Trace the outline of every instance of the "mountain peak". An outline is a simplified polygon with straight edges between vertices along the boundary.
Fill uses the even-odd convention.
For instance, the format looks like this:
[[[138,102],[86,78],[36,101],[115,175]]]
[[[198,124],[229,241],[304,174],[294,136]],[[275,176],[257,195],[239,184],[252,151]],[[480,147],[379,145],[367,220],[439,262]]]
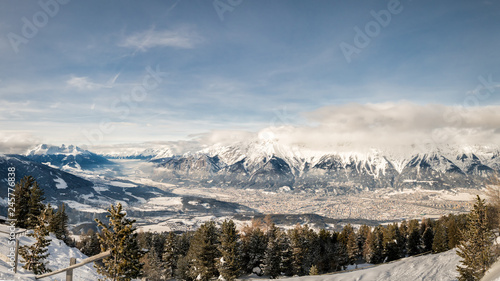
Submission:
[[[87,154],[91,153],[88,151],[83,149],[76,146],[72,145],[67,146],[63,144],[60,147],[52,145],[44,144],[40,144],[35,147],[31,149],[26,152],[26,156],[43,155],[54,155],[59,154],[70,155]]]

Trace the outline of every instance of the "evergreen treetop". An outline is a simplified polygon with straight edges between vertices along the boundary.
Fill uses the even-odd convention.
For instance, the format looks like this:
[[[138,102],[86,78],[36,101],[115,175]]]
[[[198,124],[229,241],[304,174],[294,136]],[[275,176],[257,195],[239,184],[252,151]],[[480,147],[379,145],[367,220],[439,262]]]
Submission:
[[[487,207],[485,204],[484,200],[477,196],[476,202],[468,217],[469,218],[467,227],[462,233],[463,239],[458,246],[457,254],[462,258],[461,262],[462,266],[456,266],[459,273],[459,281],[465,281],[480,280],[493,261],[492,247],[494,235],[488,227]]]
[[[138,247],[136,230],[134,226],[135,220],[128,219],[125,212],[122,210],[122,206],[119,202],[116,207],[112,205],[108,210],[109,214],[105,217],[109,218],[109,226],[98,219],[95,220],[101,228],[102,234],[99,238],[101,246],[101,251],[111,250],[111,256],[107,258],[103,259],[103,265],[96,265],[97,271],[110,280],[117,281],[129,281],[140,276],[143,265],[139,260],[144,254]]]

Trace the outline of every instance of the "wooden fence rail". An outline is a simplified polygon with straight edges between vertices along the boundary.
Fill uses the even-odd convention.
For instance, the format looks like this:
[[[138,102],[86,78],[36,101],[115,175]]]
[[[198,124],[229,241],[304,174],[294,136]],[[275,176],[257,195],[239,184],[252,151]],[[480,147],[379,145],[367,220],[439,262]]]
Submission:
[[[70,266],[59,270],[35,276],[36,279],[38,279],[47,277],[67,271],[71,274],[67,274],[66,280],[69,281],[73,280],[72,279],[72,274],[73,269],[80,267],[88,263],[90,263],[110,256],[111,255],[111,251],[107,251],[96,255],[95,255],[86,259],[84,259],[79,263],[75,264],[71,264],[71,263],[75,263],[76,259],[72,258],[73,259],[70,263]]]

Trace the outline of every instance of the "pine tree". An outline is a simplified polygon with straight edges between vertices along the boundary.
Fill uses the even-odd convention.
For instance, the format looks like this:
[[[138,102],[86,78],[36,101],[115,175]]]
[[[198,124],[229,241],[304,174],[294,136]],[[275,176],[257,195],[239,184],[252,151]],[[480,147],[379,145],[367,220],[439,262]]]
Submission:
[[[281,257],[280,240],[281,236],[280,231],[273,223],[268,227],[267,234],[266,232],[268,242],[263,262],[263,267],[264,275],[270,276],[271,278],[275,278],[279,276],[281,272]]]
[[[375,264],[382,263],[384,258],[383,254],[384,248],[384,234],[383,227],[379,225],[379,226],[375,227],[368,237],[365,246],[364,255],[367,262]]]
[[[181,280],[190,281],[194,280],[191,275],[190,269],[191,271],[190,258],[187,256],[181,256],[178,260],[178,262],[175,271],[175,276],[177,280]]]
[[[38,185],[37,181],[33,181],[33,183],[29,190],[30,197],[28,203],[29,207],[29,211],[27,219],[27,227],[33,230],[37,226],[39,221],[39,217],[45,208],[45,206],[42,201],[46,199],[43,196],[44,192]]]
[[[332,252],[335,246],[333,243],[332,234],[325,229],[321,229],[318,234],[320,248],[317,266],[318,272],[322,273],[330,272],[332,263],[331,262]]]
[[[14,217],[16,220],[16,227],[34,229],[38,223],[38,219],[45,207],[43,203],[44,198],[43,195],[43,191],[39,187],[35,179],[31,176],[25,176],[15,185],[14,196]]]
[[[218,248],[219,241],[218,229],[213,221],[209,221],[200,226],[200,228],[195,232],[187,255],[189,263],[190,273],[191,278],[203,281],[207,281],[213,277],[218,277],[217,264],[217,260],[220,255]]]
[[[400,250],[400,248],[397,241],[401,241],[399,229],[397,225],[398,224],[392,224],[385,228],[384,229],[384,254],[383,254],[387,262],[395,260],[399,258]]]
[[[221,254],[221,258],[219,260],[217,266],[220,274],[226,281],[231,281],[239,277],[240,268],[239,257],[238,258],[239,250],[239,236],[237,232],[235,224],[232,220],[225,220],[222,225],[221,230],[219,250]]]
[[[177,246],[179,253],[180,256],[184,256],[187,255],[188,252],[191,244],[192,238],[193,240],[194,233],[190,232],[186,232],[184,233],[178,237],[178,246]]]
[[[373,260],[374,253],[375,249],[375,234],[372,232],[371,231],[368,235],[363,248],[363,257],[366,262],[370,263],[374,263]]]
[[[178,244],[179,244],[179,239],[177,235],[173,232],[169,232],[166,238],[164,246],[162,259],[163,259],[165,270],[165,277],[174,277],[175,271],[177,267],[177,263],[180,256]]]
[[[369,226],[365,225],[361,225],[361,227],[359,228],[356,240],[357,245],[358,249],[358,257],[362,258],[363,256],[364,246],[366,242],[368,236],[371,231],[371,229]]]
[[[409,235],[407,243],[407,252],[409,256],[418,255],[421,251],[421,237],[419,229],[419,224],[417,220],[411,220],[408,227]]]
[[[306,242],[306,238],[304,234],[303,227],[297,224],[294,229],[289,230],[290,243],[292,252],[292,262],[293,274],[296,275],[302,276],[307,273],[304,269],[303,264],[304,266],[304,260],[308,251]]]
[[[34,183],[34,177],[25,177],[15,184],[14,197],[14,215],[11,219],[15,219],[16,227],[23,228],[27,228],[27,220],[29,212],[29,197],[30,199],[29,190],[30,186]],[[11,216],[11,214],[8,215]]]
[[[86,235],[82,235],[80,240],[76,245],[79,250],[84,254],[90,257],[98,254],[101,252],[100,243],[98,236],[98,235],[94,230],[90,229],[89,229]]]
[[[190,261],[188,255],[187,257],[189,251],[191,242],[193,237],[193,232],[184,232],[182,235],[176,236],[177,243],[175,247],[174,256],[174,260],[171,262],[175,262],[175,266],[173,270],[174,272],[174,277],[179,280],[183,280],[190,281],[192,280],[190,269]]]
[[[290,239],[285,231],[280,231],[279,244],[279,246],[281,254],[281,265],[280,263],[281,272],[286,276],[292,276],[293,274],[293,261],[291,245]]]
[[[163,250],[164,242],[164,235],[156,233],[149,232],[143,232],[142,230],[138,233],[137,237],[139,248],[144,249],[148,252],[140,259],[140,262],[144,264],[142,271],[142,278],[149,280],[160,280],[164,275],[164,264],[161,258]]]
[[[303,267],[304,272],[309,273],[311,266],[317,265],[320,259],[319,255],[320,253],[320,243],[318,234],[312,229],[311,230],[306,224],[303,229],[304,230],[305,240],[306,255],[304,260]]]
[[[400,225],[399,229],[400,229],[401,236],[400,251],[401,249],[400,256],[401,257],[406,257],[407,253],[407,249],[409,234],[408,223],[405,219]]]
[[[248,273],[252,273],[254,268],[260,268],[263,263],[265,252],[267,248],[267,238],[265,234],[258,225],[254,225],[250,226],[243,227],[241,238],[242,245],[241,246],[241,265],[243,270]]]
[[[484,201],[478,195],[472,212],[470,212],[467,227],[462,234],[463,239],[458,246],[457,254],[463,259],[460,261],[463,265],[457,267],[459,274],[459,281],[480,280],[493,261],[492,248],[494,235],[488,227],[487,208]]]
[[[336,271],[341,270],[341,265],[342,256],[340,243],[339,239],[340,233],[335,231],[334,230],[331,234],[331,247],[328,252],[328,256],[330,260],[330,270],[332,270]]]
[[[111,250],[111,256],[103,259],[103,265],[96,265],[98,273],[113,281],[129,281],[140,276],[143,265],[140,260],[144,253],[139,249],[137,241],[137,233],[134,233],[136,229],[134,226],[135,220],[128,219],[125,212],[122,210],[122,206],[119,202],[116,207],[112,205],[108,210],[109,214],[105,217],[109,218],[109,226],[98,219],[95,219],[102,231],[102,236],[99,236],[101,247],[101,251]]]
[[[433,253],[438,253],[446,251],[449,249],[448,246],[449,242],[448,241],[448,236],[446,227],[443,222],[439,222],[441,223],[436,224],[435,229],[436,227],[432,248]]]
[[[428,226],[425,230],[422,237],[423,247],[424,248],[423,251],[426,252],[432,251],[432,247],[434,238],[434,232],[432,228],[433,227]]]
[[[451,249],[455,248],[459,243],[461,239],[461,236],[460,231],[457,225],[457,216],[450,214],[447,222],[446,225],[448,231],[447,232],[448,248]]]
[[[46,209],[47,219],[49,223],[48,228],[49,232],[54,232],[52,221],[54,220],[54,217],[55,213],[53,208],[49,202],[46,207]]]
[[[56,238],[62,240],[67,244],[71,243],[70,242],[70,237],[68,227],[68,223],[69,219],[65,211],[65,205],[63,202],[59,207],[56,213],[52,213],[51,218],[49,221],[49,231],[55,234]]]
[[[342,230],[339,235],[340,248],[339,249],[339,261],[340,265],[344,267],[348,265],[353,263],[353,256],[355,253],[355,249],[356,245],[355,243],[354,236],[350,238],[352,238],[350,244],[349,242],[349,238],[354,232],[354,228],[349,224],[347,224]]]
[[[347,244],[346,246],[348,258],[348,264],[354,264],[357,259],[358,259],[359,255],[357,239],[357,234],[353,231],[351,232],[350,232],[347,240]]]
[[[52,271],[46,266],[48,265],[44,261],[49,255],[47,252],[51,240],[46,237],[49,235],[48,226],[48,210],[44,210],[37,219],[38,219],[37,224],[35,225],[33,233],[29,233],[28,236],[34,237],[36,241],[35,243],[29,246],[26,245],[19,248],[19,253],[24,260],[26,264],[22,268],[33,271],[36,275]]]
[[[140,258],[140,261],[143,265],[142,272],[143,272],[141,276],[147,280],[161,280],[163,276],[164,269],[163,268],[163,263],[159,257],[156,247],[151,247],[145,255]]]

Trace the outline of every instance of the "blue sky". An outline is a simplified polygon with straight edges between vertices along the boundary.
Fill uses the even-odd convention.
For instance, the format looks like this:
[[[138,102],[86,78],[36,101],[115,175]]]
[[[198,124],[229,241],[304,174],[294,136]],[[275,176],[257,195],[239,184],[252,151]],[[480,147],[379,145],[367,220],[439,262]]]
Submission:
[[[248,0],[160,1],[81,1],[71,0],[12,1],[2,0],[0,4],[0,139],[3,151],[12,151],[39,142],[89,145],[186,139],[198,134],[221,130],[257,131],[270,126],[284,125],[299,126],[320,121],[308,117],[318,111],[356,104],[410,103],[417,107],[432,104],[448,106],[495,106],[499,104],[500,58],[498,51],[500,47],[500,1],[271,1]],[[356,47],[356,28],[373,35],[368,43],[347,59],[341,48],[342,43]],[[374,19],[373,13],[391,14],[383,26]],[[490,81],[488,93],[480,78]],[[229,9],[219,13],[215,6]]]

